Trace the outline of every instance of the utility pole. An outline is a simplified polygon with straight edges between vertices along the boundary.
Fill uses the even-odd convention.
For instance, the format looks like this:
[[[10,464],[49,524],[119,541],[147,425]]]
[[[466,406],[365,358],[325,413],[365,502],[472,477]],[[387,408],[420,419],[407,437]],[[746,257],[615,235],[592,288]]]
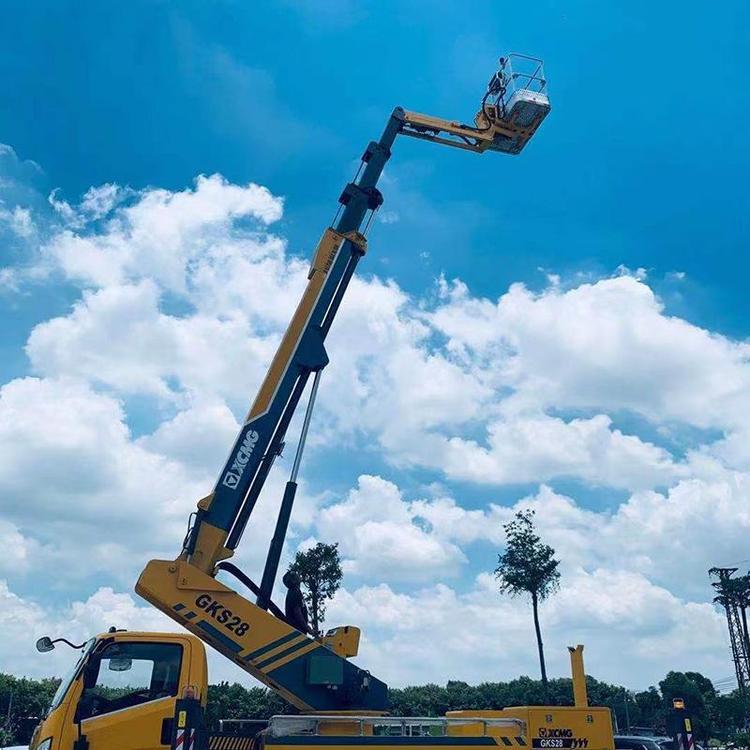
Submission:
[[[739,569],[732,567],[714,567],[709,570],[709,575],[716,580],[711,584],[717,593],[713,601],[720,604],[724,607],[726,614],[732,653],[739,692],[743,702],[745,714],[747,714],[750,685],[750,651],[748,638],[746,608],[748,603],[748,576],[736,579],[732,577]]]
[[[629,711],[629,701],[630,693],[625,687],[623,690],[624,696],[624,704],[626,723],[626,732],[629,736],[631,733],[631,725]]]
[[[750,604],[750,573],[733,580],[737,605],[740,611],[744,640],[745,652],[750,662],[750,634],[748,627],[747,609]]]

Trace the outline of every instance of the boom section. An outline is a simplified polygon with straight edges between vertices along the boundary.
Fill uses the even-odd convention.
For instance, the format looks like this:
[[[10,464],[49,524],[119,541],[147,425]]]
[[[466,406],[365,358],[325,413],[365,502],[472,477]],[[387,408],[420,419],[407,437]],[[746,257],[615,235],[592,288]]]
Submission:
[[[256,503],[274,460],[283,448],[285,434],[310,374],[325,367],[329,360],[323,344],[359,260],[366,251],[366,240],[359,230],[368,212],[376,210],[383,202],[376,185],[391,152],[391,147],[404,122],[403,110],[397,108],[391,116],[379,141],[370,143],[364,154],[356,179],[346,186],[339,200],[342,206],[336,226],[326,229],[315,251],[306,288],[211,494],[200,500],[194,524],[188,535],[183,556],[202,571],[211,574],[217,562],[233,554]]]
[[[203,573],[185,561],[152,560],[147,564],[136,585],[136,592],[168,616],[302,711],[326,711],[355,710],[382,713],[387,707],[387,685],[353,663],[327,637],[313,638],[297,630],[282,619],[259,607],[212,576]]]

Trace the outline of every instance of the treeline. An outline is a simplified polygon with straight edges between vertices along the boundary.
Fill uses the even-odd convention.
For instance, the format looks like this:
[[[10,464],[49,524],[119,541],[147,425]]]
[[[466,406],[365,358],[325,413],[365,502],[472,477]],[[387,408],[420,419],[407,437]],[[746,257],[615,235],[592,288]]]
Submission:
[[[28,743],[34,727],[39,717],[44,715],[60,682],[59,678],[49,678],[38,680],[16,677],[0,672],[0,747],[7,745]]]
[[[719,695],[709,680],[697,672],[670,672],[659,685],[640,692],[629,691],[622,687],[587,677],[590,704],[612,708],[619,733],[638,728],[650,728],[664,734],[667,714],[674,698],[682,698],[693,716],[696,734],[699,740],[717,739],[724,740],[732,739],[743,725],[743,703],[737,694]],[[473,686],[461,681],[450,681],[444,686],[432,684],[390,689],[391,714],[407,716],[440,716],[447,711],[471,708],[482,710],[499,709],[516,705],[543,705],[545,701],[542,682],[524,676],[507,682],[488,682]],[[59,683],[57,679],[32,680],[0,674],[0,744],[22,744],[28,741],[33,726],[46,709]],[[218,728],[218,719],[266,719],[275,714],[295,712],[293,708],[271,691],[260,687],[247,688],[224,682],[209,686],[207,721],[212,728]],[[572,705],[572,685],[570,679],[553,679],[548,684],[549,702],[553,705]]]

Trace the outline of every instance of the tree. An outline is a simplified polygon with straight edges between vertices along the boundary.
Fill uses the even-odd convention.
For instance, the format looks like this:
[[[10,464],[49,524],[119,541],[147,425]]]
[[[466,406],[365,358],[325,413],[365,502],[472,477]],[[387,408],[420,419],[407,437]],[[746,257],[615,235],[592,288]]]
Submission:
[[[714,736],[723,740],[727,740],[740,729],[744,726],[745,708],[745,701],[738,689],[726,695],[717,695],[712,707],[712,725],[714,729]],[[741,744],[735,740],[736,745]]]
[[[546,695],[548,691],[548,683],[538,609],[540,603],[559,588],[559,561],[554,558],[555,550],[542,542],[541,538],[536,534],[533,521],[534,511],[529,509],[516,512],[514,520],[502,526],[506,536],[506,551],[498,557],[498,565],[494,573],[499,582],[500,591],[515,596],[527,593],[531,598],[542,680]]]
[[[304,589],[303,594],[310,613],[312,629],[316,635],[320,635],[320,628],[325,620],[326,601],[332,598],[339,588],[342,577],[342,573],[337,543],[329,544],[319,542],[313,547],[306,551],[297,552],[294,560],[288,570],[298,575]]]
[[[45,713],[60,682],[56,677],[36,680],[0,673],[0,745],[28,743],[33,729],[39,718]]]
[[[712,722],[713,707],[717,697],[716,691],[710,680],[698,672],[682,672],[670,671],[659,684],[665,711],[670,709],[675,698],[683,699],[687,710],[691,715],[695,734],[697,738],[705,741],[714,733]]]

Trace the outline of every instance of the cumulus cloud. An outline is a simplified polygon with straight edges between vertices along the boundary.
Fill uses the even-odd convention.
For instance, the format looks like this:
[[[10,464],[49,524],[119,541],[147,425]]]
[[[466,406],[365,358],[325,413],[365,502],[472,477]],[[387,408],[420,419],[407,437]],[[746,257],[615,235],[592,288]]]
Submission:
[[[669,315],[642,273],[619,270],[614,276],[568,286],[552,273],[541,292],[516,284],[493,299],[476,297],[462,281],[438,280],[436,293],[412,296],[391,279],[355,277],[327,344],[330,355],[304,467],[314,481],[301,487],[285,557],[306,538],[339,541],[348,583],[330,609],[330,619],[359,623],[366,631],[362,663],[398,683],[457,677],[486,680],[533,670],[534,655],[524,606],[497,597],[491,577],[468,578],[468,571],[491,568],[503,540],[502,526],[519,507],[534,507],[543,536],[559,550],[565,571],[563,590],[544,610],[558,674],[567,672],[561,645],[583,639],[591,648],[594,674],[640,685],[681,664],[723,672],[724,640],[705,576],[721,539],[722,562],[743,559],[750,514],[748,486],[748,345]],[[14,553],[4,597],[28,617],[95,627],[109,616],[133,623],[147,611],[126,594],[146,558],[176,554],[195,500],[207,493],[307,279],[308,262],[295,256],[272,227],[282,216],[283,200],[257,184],[235,185],[214,174],[181,191],[99,185],[72,203],[53,193],[46,218],[32,202],[6,202],[1,217],[24,242],[35,242],[35,267],[25,278],[60,280],[81,290],[70,309],[34,326],[26,344],[31,376],[10,381],[0,389],[0,542]],[[251,573],[261,566],[286,477],[274,470],[238,557]],[[76,606],[51,608],[27,597],[46,569],[63,569]],[[558,489],[561,478],[614,495],[606,507]],[[341,464],[342,443],[377,461],[380,477]],[[466,501],[463,490],[470,485],[486,500],[496,488],[524,485],[509,502]],[[683,645],[692,621],[701,630],[690,664]],[[138,414],[138,399],[147,399],[154,416],[145,424]],[[619,654],[606,646],[613,632],[628,644]],[[321,489],[335,473],[340,499]],[[24,277],[10,268],[6,287],[18,287]],[[413,477],[443,486],[420,489]],[[412,476],[403,490],[393,479]]]
[[[521,409],[530,404],[537,407],[631,410],[654,422],[676,421],[700,427],[732,428],[743,421],[750,393],[749,347],[745,342],[737,342],[665,313],[661,302],[650,287],[634,276],[623,275],[564,290],[554,285],[537,294],[517,283],[495,302],[473,297],[463,283],[443,284],[444,303],[429,318],[446,337],[448,347],[463,359],[496,362],[505,350],[510,353],[505,371],[499,375],[516,387],[510,406]]]
[[[746,553],[746,539],[750,529],[750,494],[747,475],[728,471],[714,464],[712,472],[682,480],[665,492],[636,491],[613,509],[596,510],[584,507],[574,499],[543,484],[539,491],[510,505],[491,503],[479,508],[466,508],[445,491],[411,499],[394,484],[376,476],[360,476],[357,485],[342,501],[322,507],[315,521],[317,530],[327,539],[339,539],[349,570],[367,580],[422,580],[453,575],[463,569],[473,545],[480,544],[473,556],[481,554],[484,566],[491,569],[504,543],[503,524],[509,522],[518,510],[530,508],[536,512],[536,523],[545,540],[557,550],[564,574],[580,570],[592,572],[602,567],[644,577],[682,597],[699,601],[709,596],[706,572],[713,565],[741,560]],[[716,547],[716,539],[721,538],[721,550]]]
[[[167,631],[176,629],[174,623],[156,609],[138,602],[131,594],[117,592],[106,586],[99,588],[86,598],[59,605],[42,604],[14,593],[5,580],[0,580],[0,627],[3,633],[3,641],[0,645],[0,657],[5,672],[34,677],[61,676],[73,668],[79,653],[61,645],[48,654],[40,655],[35,648],[35,641],[44,634],[53,637],[64,636],[74,643],[82,643],[95,634],[105,632],[112,626],[133,630]],[[220,659],[209,655],[213,679],[229,678],[230,672]]]
[[[78,381],[28,378],[8,382],[0,391],[0,485],[4,521],[14,524],[27,541],[14,545],[39,544],[32,560],[22,554],[19,561],[40,570],[62,563],[68,576],[56,585],[73,585],[78,577],[101,572],[131,580],[144,552],[167,549],[166,541],[178,538],[189,508],[199,496],[200,483],[191,480],[177,462],[138,446],[131,438],[120,403]]]
[[[624,488],[650,487],[667,484],[685,472],[674,464],[668,451],[612,428],[612,419],[601,414],[589,419],[574,418],[568,421],[542,414],[523,414],[510,419],[488,420],[486,441],[482,442],[462,438],[433,435],[426,444],[416,446],[410,453],[414,463],[441,469],[450,478],[493,484],[507,484],[546,481],[555,477],[577,477],[595,484]]]
[[[522,483],[570,477],[617,488],[640,489],[671,484],[686,473],[665,449],[617,427],[608,413],[624,409],[706,427],[705,409],[694,419],[680,393],[710,388],[707,377],[687,373],[689,359],[712,344],[712,356],[744,378],[742,346],[666,316],[650,289],[635,277],[619,276],[564,291],[554,284],[538,295],[518,285],[494,302],[473,297],[461,282],[441,282],[439,300],[426,308],[391,281],[355,279],[331,337],[329,351],[347,351],[347,359],[333,357],[321,398],[323,413],[317,439],[341,439],[342,435],[371,435],[394,466],[436,469],[448,478],[490,484]],[[74,376],[113,387],[123,394],[146,393],[184,404],[195,398],[224,400],[239,415],[254,384],[259,383],[305,280],[307,266],[286,253],[285,243],[265,228],[281,216],[281,201],[257,185],[235,186],[217,176],[198,178],[194,188],[174,193],[162,190],[131,191],[125,199],[112,184],[88,192],[77,208],[55,201],[65,226],[45,243],[42,254],[72,280],[88,285],[70,313],[36,326],[26,348],[35,372],[47,376]],[[165,309],[169,294],[182,296],[186,304],[179,314]],[[742,393],[717,377],[727,394],[716,393],[717,400]],[[565,410],[595,410],[591,416],[561,416]],[[663,401],[661,409],[652,408],[654,399]]]
[[[185,273],[191,262],[201,257],[208,244],[222,242],[227,224],[240,219],[253,219],[265,226],[281,217],[282,203],[265,188],[257,185],[238,186],[229,183],[219,175],[197,177],[194,188],[179,192],[151,189],[138,192],[128,205],[121,206],[108,220],[102,232],[93,234],[77,231],[88,222],[105,216],[116,205],[117,187],[111,185],[89,190],[78,207],[72,207],[64,201],[52,200],[63,221],[63,227],[43,248],[44,252],[67,276],[84,284],[99,287],[134,279],[149,277],[175,291],[186,291]]]
[[[422,529],[414,522],[416,517],[396,485],[377,476],[364,475],[359,477],[357,487],[350,491],[344,501],[323,508],[316,519],[316,527],[323,538],[338,540],[344,560],[344,571],[368,578],[399,580],[422,580],[444,575],[455,575],[465,557],[458,547],[450,541]]]
[[[200,314],[173,316],[160,311],[160,291],[153,281],[144,280],[136,284],[115,285],[96,291],[85,291],[69,315],[52,319],[35,327],[29,338],[26,349],[34,371],[47,377],[70,376],[113,387],[123,394],[148,394],[162,397],[170,401],[178,400],[183,393],[213,395],[230,399],[241,395],[243,402],[247,400],[248,381],[259,382],[274,350],[275,339],[254,336],[246,318],[240,315],[225,318]]]
[[[71,279],[88,286],[70,313],[38,325],[31,335],[26,349],[36,372],[48,376],[72,375],[114,387],[122,393],[146,393],[177,400],[186,394],[223,399],[239,410],[240,399],[259,382],[306,278],[306,265],[285,254],[285,243],[262,228],[280,217],[281,201],[256,184],[239,188],[215,176],[198,178],[194,189],[175,193],[148,189],[119,200],[116,185],[89,191],[77,207],[54,202],[66,225],[44,245],[43,254]],[[440,469],[448,478],[498,484],[578,476],[595,483],[632,489],[667,484],[682,473],[665,450],[615,428],[606,413],[568,420],[544,412],[551,407],[583,407],[576,386],[556,394],[542,380],[552,365],[532,353],[547,350],[547,342],[533,339],[548,332],[550,318],[576,328],[582,288],[562,293],[554,286],[536,300],[528,291],[516,286],[495,304],[471,297],[462,283],[443,284],[441,300],[430,312],[391,282],[355,279],[331,338],[329,349],[347,351],[348,359],[334,358],[326,377],[337,388],[321,396],[325,428],[320,434],[372,434],[393,465]],[[645,285],[627,276],[590,285],[588,307],[607,306],[614,295],[623,309],[651,292]],[[166,293],[183,295],[188,306],[181,315],[164,312]],[[622,408],[622,401],[592,398],[589,407]],[[575,350],[562,352],[559,348],[547,358],[568,362],[580,356]],[[539,306],[537,327],[531,326],[524,305]],[[600,325],[593,309],[584,312],[590,328]],[[651,314],[664,319],[651,295]],[[106,212],[106,222],[92,221]],[[626,358],[627,340],[619,356]]]
[[[488,680],[504,680],[523,674],[537,675],[536,648],[528,603],[499,596],[492,577],[482,573],[466,593],[462,593],[442,583],[403,594],[385,584],[341,591],[329,608],[330,621],[368,622],[359,660],[395,685],[445,681],[447,677],[475,683]],[[711,675],[725,668],[724,654],[715,645],[723,638],[723,619],[710,604],[684,601],[640,575],[602,568],[589,573],[578,571],[564,578],[560,593],[543,606],[542,615],[550,673],[564,677],[570,673],[566,646],[585,642],[587,671],[599,678],[621,683],[624,675],[638,675],[637,681],[628,684],[643,687],[658,680],[670,669],[699,669]]]

